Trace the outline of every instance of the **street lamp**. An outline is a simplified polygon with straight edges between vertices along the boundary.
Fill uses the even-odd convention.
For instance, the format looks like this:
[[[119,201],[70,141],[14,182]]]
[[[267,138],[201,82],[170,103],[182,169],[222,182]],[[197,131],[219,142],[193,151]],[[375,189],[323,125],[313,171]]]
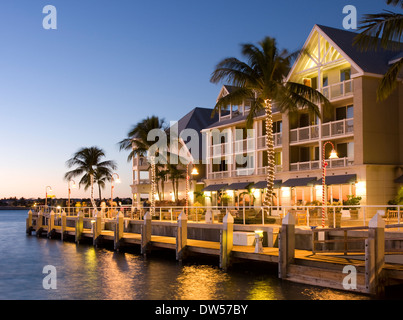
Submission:
[[[117,173],[113,173],[111,177],[111,199],[110,203],[112,208],[113,204],[113,196],[114,186],[114,182],[119,183],[121,182],[118,174]],[[115,174],[117,176],[116,181],[114,178]]]
[[[76,186],[75,181],[71,179],[68,182],[68,212],[70,216],[70,202],[71,188],[74,188],[75,190]],[[70,182],[73,182],[73,184],[70,188]]]
[[[45,211],[47,206],[48,191],[52,192],[52,190],[51,186],[46,186],[45,193]]]
[[[322,228],[324,228],[325,224],[325,182],[326,170],[326,166],[329,164],[326,162],[325,155],[325,147],[328,143],[332,145],[332,150],[329,159],[338,159],[338,156],[336,151],[335,150],[333,143],[329,141],[328,141],[323,144],[322,167]]]

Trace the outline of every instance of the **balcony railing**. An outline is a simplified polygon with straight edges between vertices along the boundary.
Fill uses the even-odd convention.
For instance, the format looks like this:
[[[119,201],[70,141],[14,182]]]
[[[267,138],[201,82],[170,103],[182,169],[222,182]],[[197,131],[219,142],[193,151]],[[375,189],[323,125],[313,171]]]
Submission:
[[[340,98],[349,96],[353,94],[353,79],[348,80],[337,83],[327,86],[322,88],[322,93],[327,99],[332,100]]]
[[[217,179],[235,177],[243,176],[260,175],[265,175],[267,171],[267,167],[261,167],[257,168],[239,168],[235,170],[231,171],[211,172],[208,175],[208,179]],[[281,172],[282,170],[282,165],[275,165],[275,173]]]
[[[274,133],[273,135],[273,139],[274,147],[278,147],[282,146],[282,132],[278,132],[280,133]],[[262,149],[266,149],[266,136],[261,136],[257,138],[257,148],[258,150]]]
[[[313,160],[315,161],[300,162],[292,163],[290,165],[290,171],[296,171],[311,170],[322,169],[322,166],[321,161],[317,160]],[[345,158],[331,159],[326,159],[327,165],[328,163],[327,168],[332,168],[345,167],[353,165],[353,160],[347,157],[343,157]]]
[[[295,129],[290,130],[290,143],[300,142],[305,141],[318,139],[319,137],[319,125],[312,125],[314,126],[303,127]]]
[[[354,129],[354,125],[353,118],[349,118],[351,119],[345,119],[326,123],[322,124],[322,137],[331,137],[341,135],[353,134]]]

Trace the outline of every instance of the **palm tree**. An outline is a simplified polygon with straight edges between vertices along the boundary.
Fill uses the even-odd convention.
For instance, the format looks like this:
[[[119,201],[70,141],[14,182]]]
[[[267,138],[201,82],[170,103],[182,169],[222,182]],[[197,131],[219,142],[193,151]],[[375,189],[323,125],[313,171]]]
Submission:
[[[94,200],[93,191],[94,183],[96,179],[100,180],[104,177],[110,177],[112,172],[111,171],[117,168],[115,161],[109,160],[102,160],[105,156],[105,152],[101,149],[95,146],[89,147],[82,148],[75,153],[72,158],[67,161],[66,163],[69,168],[76,166],[76,168],[70,171],[65,174],[65,179],[70,181],[70,179],[78,176],[82,176],[78,186],[84,185],[84,189],[87,190],[90,186],[91,192],[91,202],[93,207],[96,208],[96,204]]]
[[[322,103],[325,107],[330,106],[329,101],[317,90],[299,83],[291,82],[285,82],[285,78],[289,72],[292,59],[296,56],[296,53],[290,54],[285,50],[279,51],[274,38],[266,37],[259,43],[259,47],[252,44],[243,44],[241,52],[248,62],[241,61],[233,57],[227,58],[218,63],[211,77],[211,83],[217,83],[225,81],[237,88],[227,95],[220,98],[215,105],[214,112],[218,112],[220,108],[225,108],[230,104],[240,104],[245,101],[251,101],[251,107],[247,119],[247,126],[250,128],[256,115],[261,110],[265,110],[266,143],[268,160],[267,177],[267,190],[264,201],[264,206],[270,206],[272,201],[275,162],[274,157],[272,109],[273,102],[280,112],[295,112],[300,108],[306,108],[320,117],[318,104]]]
[[[168,164],[168,170],[170,178],[172,183],[172,187],[175,200],[175,202],[178,202],[179,200],[179,180],[185,178],[185,171],[180,169],[179,169],[178,165],[174,164]]]
[[[383,13],[371,14],[366,14],[360,23],[362,25],[357,29],[362,32],[355,37],[354,44],[363,51],[383,49],[393,50],[402,52],[403,47],[402,42],[403,30],[403,14],[385,10]],[[403,66],[403,57],[400,53],[394,60],[383,77],[377,91],[377,97],[378,101],[383,101],[396,89],[398,82],[397,80]],[[403,8],[403,0],[387,0],[386,3]]]
[[[120,150],[130,150],[127,160],[131,161],[135,155],[144,156],[148,155],[148,160],[151,166],[151,207],[155,209],[155,196],[154,198],[155,188],[156,171],[155,164],[155,154],[148,154],[150,147],[154,145],[155,141],[148,140],[148,136],[151,131],[156,129],[159,130],[166,130],[166,125],[164,119],[160,119],[156,116],[152,116],[146,118],[135,124],[132,128],[128,133],[126,138],[122,140],[118,143]]]

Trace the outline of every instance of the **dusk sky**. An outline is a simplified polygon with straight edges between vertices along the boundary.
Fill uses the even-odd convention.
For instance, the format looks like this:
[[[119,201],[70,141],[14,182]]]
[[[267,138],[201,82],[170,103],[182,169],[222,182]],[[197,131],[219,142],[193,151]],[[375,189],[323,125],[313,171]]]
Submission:
[[[385,9],[398,11],[392,6],[387,6],[385,0],[339,1],[322,1],[216,0],[182,1],[89,0],[1,0],[0,5],[0,102],[1,118],[0,197],[45,197],[45,186],[51,186],[57,198],[67,197],[67,183],[62,179],[67,170],[66,161],[81,147],[97,146],[106,150],[106,158],[117,162],[119,167],[116,171],[123,182],[115,187],[114,196],[131,197],[131,164],[126,162],[128,152],[119,152],[117,144],[134,124],[148,116],[156,115],[168,121],[176,121],[195,107],[213,107],[220,89],[219,85],[210,83],[210,75],[219,61],[228,56],[239,56],[241,43],[256,43],[266,36],[276,37],[279,47],[293,51],[301,47],[316,23],[342,29],[344,5],[355,5],[359,17],[366,13],[375,13]],[[51,4],[57,8],[57,30],[45,30],[42,25],[44,6]],[[89,196],[89,191],[73,190],[72,197]],[[110,183],[103,192],[106,198],[110,195]]]

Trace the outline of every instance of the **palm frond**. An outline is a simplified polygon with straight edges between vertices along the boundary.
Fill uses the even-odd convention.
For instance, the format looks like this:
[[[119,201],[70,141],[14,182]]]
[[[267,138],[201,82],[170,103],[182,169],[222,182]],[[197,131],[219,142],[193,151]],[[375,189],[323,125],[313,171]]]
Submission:
[[[366,14],[360,24],[362,24],[357,30],[361,32],[354,39],[353,45],[355,45],[363,51],[371,50],[377,50],[381,48],[393,50],[401,50],[401,43],[403,32],[403,15],[389,11],[385,11],[384,13],[370,14]]]
[[[400,58],[399,60],[392,64],[382,79],[380,84],[377,90],[377,99],[378,101],[382,101],[386,99],[394,90],[397,87],[398,83],[398,77],[403,67],[403,58]]]

